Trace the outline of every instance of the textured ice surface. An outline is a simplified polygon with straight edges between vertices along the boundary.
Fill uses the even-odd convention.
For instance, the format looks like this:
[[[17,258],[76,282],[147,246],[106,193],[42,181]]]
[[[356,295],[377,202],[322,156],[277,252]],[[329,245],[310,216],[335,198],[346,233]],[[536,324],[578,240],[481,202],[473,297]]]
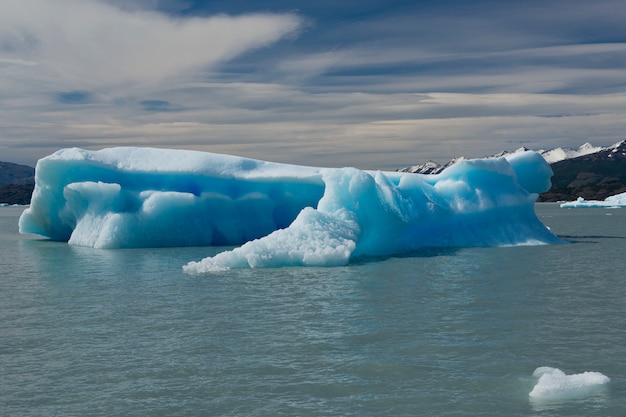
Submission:
[[[39,161],[36,168],[36,185],[30,206],[20,218],[20,231],[84,246],[103,248],[209,245],[244,245],[235,249],[185,266],[187,272],[200,272],[239,267],[274,267],[290,265],[342,266],[356,257],[402,254],[424,247],[494,246],[555,243],[560,241],[543,226],[534,213],[534,203],[538,193],[549,190],[552,171],[543,158],[535,152],[518,153],[506,157],[463,161],[434,176],[395,172],[372,172],[349,168],[322,168],[287,165],[203,152],[146,148],[115,148],[93,151],[74,148],[61,150]]]

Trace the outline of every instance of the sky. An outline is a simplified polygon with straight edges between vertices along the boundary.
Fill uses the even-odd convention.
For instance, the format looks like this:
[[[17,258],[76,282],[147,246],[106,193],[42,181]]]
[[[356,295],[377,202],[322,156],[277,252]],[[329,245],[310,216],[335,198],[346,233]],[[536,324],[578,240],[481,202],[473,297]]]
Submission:
[[[34,166],[37,160],[64,147],[92,149],[119,146],[147,146],[208,151],[286,163],[333,167],[352,166],[363,169],[395,169],[432,160],[441,163],[458,156],[479,157],[525,146],[532,149],[579,146],[586,142],[603,147],[625,139],[626,111],[626,3],[622,0],[347,0],[343,1],[229,0],[0,0],[0,160]]]

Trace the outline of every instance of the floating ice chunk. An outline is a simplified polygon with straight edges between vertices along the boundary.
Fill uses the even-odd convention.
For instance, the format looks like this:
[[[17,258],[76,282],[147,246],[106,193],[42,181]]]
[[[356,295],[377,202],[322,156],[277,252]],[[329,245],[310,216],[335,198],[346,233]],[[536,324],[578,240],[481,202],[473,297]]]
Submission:
[[[610,378],[598,372],[585,372],[577,374],[567,375],[559,369],[548,367],[539,367],[534,371],[533,376],[539,378],[537,383],[529,394],[531,398],[552,400],[569,399],[583,397],[592,392],[596,388],[610,382]]]
[[[185,266],[186,272],[203,272],[228,268],[298,265],[341,266],[358,257],[403,254],[424,247],[494,246],[561,243],[536,217],[533,206],[538,194],[549,189],[552,170],[542,157],[533,152],[521,152],[502,158],[462,161],[436,175],[364,171],[353,168],[319,168],[280,164],[201,152],[144,148],[113,148],[94,152],[74,148],[62,150],[39,161],[36,168],[36,183],[31,205],[20,218],[20,231],[44,236],[78,245],[102,248],[209,245],[244,245],[233,250]]]
[[[559,207],[566,208],[619,208],[626,207],[626,193],[619,194],[607,197],[604,201],[590,200],[586,200],[580,196],[576,201],[563,203]]]

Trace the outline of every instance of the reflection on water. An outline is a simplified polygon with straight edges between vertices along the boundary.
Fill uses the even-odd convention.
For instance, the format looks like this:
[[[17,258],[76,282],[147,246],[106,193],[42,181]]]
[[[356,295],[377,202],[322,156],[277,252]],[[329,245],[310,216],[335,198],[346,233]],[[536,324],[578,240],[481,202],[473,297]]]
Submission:
[[[602,413],[611,402],[610,389],[608,385],[602,385],[585,388],[584,390],[575,391],[555,397],[529,397],[529,401],[534,412],[541,413],[552,411],[553,412],[561,411],[558,415],[577,415],[581,408]],[[596,415],[594,413],[588,415]]]

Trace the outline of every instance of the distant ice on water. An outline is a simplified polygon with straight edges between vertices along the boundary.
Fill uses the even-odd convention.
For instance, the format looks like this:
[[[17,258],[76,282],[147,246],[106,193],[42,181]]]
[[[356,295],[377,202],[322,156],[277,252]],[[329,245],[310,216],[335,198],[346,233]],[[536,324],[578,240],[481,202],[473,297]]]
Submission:
[[[576,201],[563,203],[559,207],[566,208],[621,208],[626,207],[626,193],[619,194],[607,197],[606,199],[601,201],[595,200],[586,200],[580,196]]]

